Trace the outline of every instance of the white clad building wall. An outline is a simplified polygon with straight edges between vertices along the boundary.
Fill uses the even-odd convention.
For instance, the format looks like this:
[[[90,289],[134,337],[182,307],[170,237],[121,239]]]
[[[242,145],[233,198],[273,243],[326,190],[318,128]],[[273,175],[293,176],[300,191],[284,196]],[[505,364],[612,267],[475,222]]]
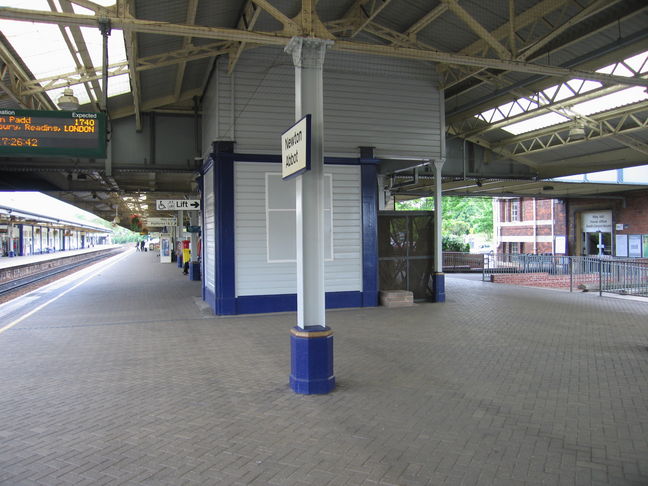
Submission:
[[[358,157],[358,146],[374,146],[376,157],[440,158],[440,138],[441,134],[440,111],[441,94],[436,87],[438,79],[432,63],[418,63],[400,59],[374,58],[370,64],[364,56],[328,51],[324,65],[324,156]],[[280,134],[294,123],[294,68],[291,58],[280,49],[260,48],[245,53],[238,62],[233,74],[227,74],[227,58],[219,58],[203,100],[203,137],[207,157],[210,142],[218,140],[236,141],[235,152],[251,154],[281,154]]]
[[[290,228],[289,221],[294,221],[294,181],[280,181],[280,164],[272,163],[237,162],[234,169],[235,227],[236,254],[235,258],[236,296],[291,294],[296,293],[296,266],[294,254],[295,241],[294,226]],[[332,191],[333,206],[329,209],[333,228],[331,242],[328,248],[325,266],[326,292],[362,291],[362,256],[360,172],[360,166],[328,165],[324,168]],[[273,218],[273,208],[269,201],[268,188],[282,188],[282,199],[293,203],[292,212],[287,205],[274,211],[285,211],[289,227],[282,226],[275,231],[267,231],[272,221],[279,227],[281,220]],[[276,182],[268,182],[273,176]]]
[[[215,205],[213,175],[213,168],[210,168],[205,174],[203,191],[204,197],[203,206],[203,226],[202,231],[203,249],[202,247],[203,277],[204,285],[212,294],[215,293],[215,258],[216,254],[215,233]]]
[[[227,57],[218,59],[202,100],[203,140],[205,148],[204,185],[204,276],[203,297],[218,315],[296,310],[295,213],[294,183],[280,181],[281,134],[295,122],[295,70],[291,57],[280,49],[267,47],[247,50],[237,63],[233,74],[227,74]],[[441,157],[441,109],[442,95],[436,87],[438,78],[433,64],[340,53],[330,50],[324,64],[324,134],[325,184],[329,188],[326,205],[325,272],[326,304],[328,308],[377,305],[378,283],[377,207],[377,159],[436,159]],[[360,147],[373,147],[373,157],[361,154]]]

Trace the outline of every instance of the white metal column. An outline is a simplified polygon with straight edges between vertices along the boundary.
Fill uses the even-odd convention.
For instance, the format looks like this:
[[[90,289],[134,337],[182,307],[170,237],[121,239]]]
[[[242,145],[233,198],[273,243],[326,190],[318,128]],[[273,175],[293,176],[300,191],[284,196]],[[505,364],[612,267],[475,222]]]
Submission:
[[[323,66],[326,50],[332,44],[330,40],[294,37],[284,50],[292,55],[295,71],[295,119],[299,121],[306,113],[311,115],[311,169],[296,178],[297,282],[297,297],[298,327],[325,326],[324,247],[323,136]]]
[[[445,160],[434,160],[435,180],[434,207],[434,249],[435,253],[434,264],[434,272],[438,274],[443,273],[442,240],[442,170]]]

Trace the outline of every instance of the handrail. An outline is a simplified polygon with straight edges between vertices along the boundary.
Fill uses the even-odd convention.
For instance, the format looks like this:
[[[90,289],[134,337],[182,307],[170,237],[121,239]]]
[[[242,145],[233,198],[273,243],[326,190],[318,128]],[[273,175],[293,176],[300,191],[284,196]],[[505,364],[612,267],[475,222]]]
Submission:
[[[523,254],[488,254],[485,259],[481,280],[500,281],[506,280],[498,275],[515,274],[521,276],[514,278],[509,277],[507,281],[521,285],[547,286],[568,288],[572,292],[575,287],[583,291],[596,290],[600,294],[607,292],[629,295],[648,296],[648,262],[644,259],[633,260],[625,258],[621,259],[607,256],[601,257],[564,256]],[[534,278],[523,276],[533,274]]]

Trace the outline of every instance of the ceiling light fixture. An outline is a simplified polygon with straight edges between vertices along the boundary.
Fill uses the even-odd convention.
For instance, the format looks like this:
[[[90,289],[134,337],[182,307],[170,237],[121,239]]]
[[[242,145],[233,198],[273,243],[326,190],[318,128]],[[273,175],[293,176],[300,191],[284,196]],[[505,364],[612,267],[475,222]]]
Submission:
[[[569,133],[569,139],[573,141],[576,140],[583,140],[586,138],[585,127],[581,123],[570,128]]]
[[[80,105],[78,98],[74,94],[74,92],[70,86],[64,89],[62,96],[58,98],[57,104],[62,110],[73,111],[78,109]]]

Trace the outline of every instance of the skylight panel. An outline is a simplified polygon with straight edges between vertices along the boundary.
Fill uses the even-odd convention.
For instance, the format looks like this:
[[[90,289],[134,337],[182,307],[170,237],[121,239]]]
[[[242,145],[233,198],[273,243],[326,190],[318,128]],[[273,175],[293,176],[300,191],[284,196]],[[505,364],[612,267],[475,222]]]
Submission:
[[[648,51],[647,51],[627,59],[623,62],[626,64],[634,71],[640,73],[644,73],[648,72]]]
[[[37,80],[60,74],[77,72],[76,64],[57,25],[22,21],[0,20],[0,29]],[[81,27],[81,31],[94,67],[97,71],[101,71],[103,40],[99,29]],[[108,39],[109,63],[112,64],[126,61],[125,47],[121,30],[113,29]],[[47,0],[2,0],[2,6],[43,11],[51,11]],[[130,92],[130,83],[121,76],[108,78],[108,97]],[[71,86],[80,103],[84,104],[90,101],[87,90],[79,84]],[[64,87],[46,91],[50,98],[55,102],[62,94]],[[115,0],[95,0],[95,3],[106,7],[115,5]],[[92,14],[90,10],[73,5],[74,11],[80,14]],[[59,4],[55,2],[58,9]]]
[[[618,174],[616,169],[612,170],[609,170],[590,173],[587,174],[587,179],[589,182],[610,183],[617,183],[618,179]]]
[[[543,90],[542,93],[544,95],[550,100],[552,99],[559,87],[559,85],[555,85],[550,87]]]
[[[554,101],[556,102],[564,100],[571,97],[575,96],[575,93],[565,84],[561,84],[558,92],[555,97]]]
[[[606,111],[623,106],[639,102],[648,99],[648,95],[645,91],[643,87],[636,86],[596,98],[591,100],[576,104],[572,107],[573,111],[585,116]]]
[[[576,78],[567,82],[567,86],[568,85],[577,93],[581,94],[603,87],[602,83],[595,81],[585,80]]]
[[[557,113],[552,112],[519,122],[502,127],[502,129],[512,134],[517,135],[529,132],[568,121],[570,120],[566,117]]]
[[[623,179],[624,183],[637,183],[648,184],[648,165],[644,165],[642,166],[632,167],[623,169]]]
[[[618,63],[615,68],[613,72],[614,75],[625,77],[630,77],[634,76],[634,73],[623,64],[622,63]]]

